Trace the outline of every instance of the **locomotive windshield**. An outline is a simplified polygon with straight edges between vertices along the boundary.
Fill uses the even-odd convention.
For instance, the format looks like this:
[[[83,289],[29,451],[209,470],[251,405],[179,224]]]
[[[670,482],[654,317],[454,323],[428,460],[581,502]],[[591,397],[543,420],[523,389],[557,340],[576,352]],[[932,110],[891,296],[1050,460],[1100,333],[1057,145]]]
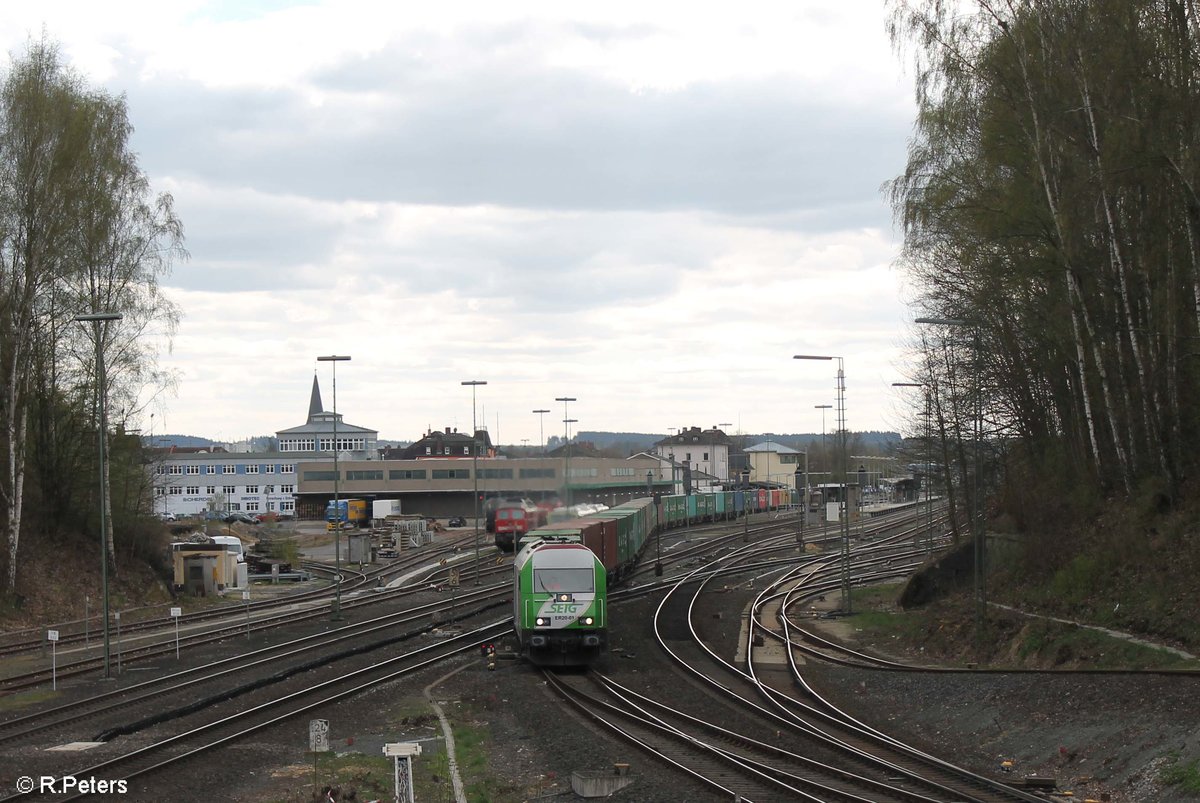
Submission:
[[[594,591],[594,573],[592,569],[577,568],[544,568],[535,570],[533,579],[534,591],[557,592],[589,593]]]

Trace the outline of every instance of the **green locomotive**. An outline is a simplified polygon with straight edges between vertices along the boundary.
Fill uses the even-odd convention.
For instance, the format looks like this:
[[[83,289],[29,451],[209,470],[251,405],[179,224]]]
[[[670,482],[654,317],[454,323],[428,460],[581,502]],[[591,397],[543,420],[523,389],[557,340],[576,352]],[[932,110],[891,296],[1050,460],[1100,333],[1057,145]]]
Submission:
[[[607,623],[606,570],[598,557],[586,546],[576,541],[548,536],[525,545],[515,557],[514,586],[514,623],[521,651],[533,664],[548,666],[586,665],[595,660],[607,647]]]

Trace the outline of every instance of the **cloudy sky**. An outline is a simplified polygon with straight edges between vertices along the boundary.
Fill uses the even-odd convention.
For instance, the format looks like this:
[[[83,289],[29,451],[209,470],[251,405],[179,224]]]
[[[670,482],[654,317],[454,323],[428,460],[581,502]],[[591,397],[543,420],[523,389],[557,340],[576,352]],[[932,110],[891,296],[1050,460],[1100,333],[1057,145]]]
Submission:
[[[885,39],[882,1],[743,2],[738,4],[505,2],[413,3],[272,0],[41,2],[7,6],[0,25],[5,52],[18,53],[43,31],[93,84],[127,96],[137,152],[155,190],[173,194],[191,255],[165,282],[185,320],[160,364],[178,375],[178,391],[148,406],[142,428],[234,440],[303,423],[314,370],[331,405],[329,353],[353,357],[338,366],[337,405],[347,421],[379,430],[381,439],[416,439],[429,427],[471,427],[471,389],[459,383],[478,378],[476,416],[505,444],[562,433],[564,395],[576,428],[666,433],[670,427],[726,425],[728,431],[820,431],[821,404],[834,402],[837,364],[792,360],[797,352],[844,357],[849,429],[898,429],[904,423],[892,381],[903,380],[904,286],[892,264],[899,242],[880,185],[902,171],[913,118],[911,75]]]

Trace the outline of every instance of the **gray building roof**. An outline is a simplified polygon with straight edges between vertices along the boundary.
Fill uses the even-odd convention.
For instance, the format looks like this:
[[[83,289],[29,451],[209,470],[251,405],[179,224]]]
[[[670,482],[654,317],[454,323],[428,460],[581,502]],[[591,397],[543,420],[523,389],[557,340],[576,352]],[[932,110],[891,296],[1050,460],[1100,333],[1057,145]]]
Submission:
[[[802,452],[773,441],[766,441],[746,448],[745,452],[764,453],[795,454],[801,454]]]

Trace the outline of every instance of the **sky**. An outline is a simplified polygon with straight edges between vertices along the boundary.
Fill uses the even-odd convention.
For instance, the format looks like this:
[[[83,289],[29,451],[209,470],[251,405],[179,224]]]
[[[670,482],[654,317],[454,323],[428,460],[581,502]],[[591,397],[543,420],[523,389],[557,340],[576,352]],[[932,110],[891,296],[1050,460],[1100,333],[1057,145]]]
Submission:
[[[304,424],[314,372],[332,409],[332,366],[317,355],[351,356],[337,365],[337,409],[346,422],[378,430],[381,439],[416,440],[429,428],[486,426],[497,441],[513,445],[575,430],[667,433],[671,428],[719,425],[728,432],[814,432],[835,427],[814,405],[835,403],[837,361],[794,361],[795,353],[843,357],[848,430],[902,430],[907,419],[893,381],[904,381],[909,311],[903,277],[893,265],[901,242],[881,186],[902,172],[915,113],[911,75],[886,38],[883,0],[817,0],[726,4],[509,2],[403,3],[365,2],[40,1],[8,6],[0,22],[6,60],[44,33],[88,83],[127,98],[133,146],[154,191],[172,194],[190,255],[162,283],[184,316],[172,341],[160,340],[159,365],[177,378],[172,394],[147,393],[142,432],[188,434],[230,441]]]

